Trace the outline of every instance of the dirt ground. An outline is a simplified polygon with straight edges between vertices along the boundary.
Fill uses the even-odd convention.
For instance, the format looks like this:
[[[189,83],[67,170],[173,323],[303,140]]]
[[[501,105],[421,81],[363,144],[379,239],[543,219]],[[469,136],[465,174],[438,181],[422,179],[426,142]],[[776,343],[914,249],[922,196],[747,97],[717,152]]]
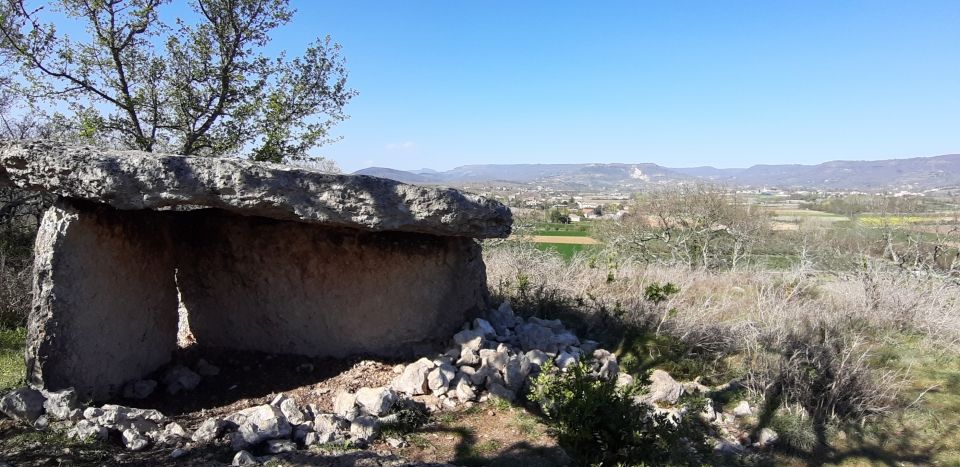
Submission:
[[[386,386],[396,375],[394,368],[401,361],[362,359],[342,360],[272,355],[248,352],[220,352],[189,349],[177,357],[179,361],[190,366],[202,357],[221,369],[220,375],[207,378],[193,391],[172,396],[160,391],[143,401],[117,400],[110,402],[135,407],[157,409],[192,432],[208,417],[224,416],[247,407],[268,403],[281,392],[293,397],[300,404],[315,404],[323,411],[331,411],[333,395],[340,389],[354,391],[361,387]],[[458,465],[563,465],[569,461],[537,417],[523,408],[491,402],[455,411],[433,414],[427,424],[415,432],[396,432],[389,429],[366,450],[339,451],[328,446],[276,456],[270,465],[393,465],[454,463]],[[42,465],[229,465],[234,453],[227,443],[196,449],[177,459],[170,459],[171,447],[153,447],[134,453],[125,451],[119,441],[77,443],[54,431],[39,432],[3,419],[0,423],[0,461],[17,466]],[[389,437],[400,447],[394,447],[386,442]]]

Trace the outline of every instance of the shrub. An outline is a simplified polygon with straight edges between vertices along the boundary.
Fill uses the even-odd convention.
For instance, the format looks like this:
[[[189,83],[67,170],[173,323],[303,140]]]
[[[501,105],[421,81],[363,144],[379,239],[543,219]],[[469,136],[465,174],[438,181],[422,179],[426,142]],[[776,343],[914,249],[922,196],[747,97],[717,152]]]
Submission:
[[[553,423],[551,427],[563,448],[581,464],[607,464],[702,465],[711,452],[706,443],[703,426],[691,415],[676,424],[663,414],[655,414],[648,405],[634,403],[635,390],[630,388],[619,389],[614,381],[599,380],[591,375],[587,365],[581,361],[564,372],[543,372],[535,378],[530,396]]]
[[[775,415],[771,422],[770,427],[778,433],[777,445],[791,452],[804,453],[811,452],[817,444],[817,436],[811,419],[791,412],[782,411]]]

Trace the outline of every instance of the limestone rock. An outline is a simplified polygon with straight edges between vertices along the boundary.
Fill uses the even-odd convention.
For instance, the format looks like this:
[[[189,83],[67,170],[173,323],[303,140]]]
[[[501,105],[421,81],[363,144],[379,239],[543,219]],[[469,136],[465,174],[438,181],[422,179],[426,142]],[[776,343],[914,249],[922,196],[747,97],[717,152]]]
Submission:
[[[487,386],[491,396],[495,397],[511,402],[515,401],[516,396],[515,392],[510,390],[498,383],[494,383]]]
[[[549,320],[542,319],[535,317],[530,317],[528,322],[539,326],[545,327],[549,329],[555,333],[559,333],[564,332],[565,329],[561,321],[557,319]]]
[[[0,399],[0,410],[10,418],[33,425],[44,412],[45,398],[41,392],[31,388],[25,387],[12,390]]]
[[[306,433],[301,441],[306,447],[325,443],[330,441],[326,441],[320,442],[320,435],[314,431],[311,431]]]
[[[399,392],[409,395],[419,395],[426,394],[430,391],[427,382],[427,377],[431,369],[435,366],[433,362],[425,358],[421,359],[405,367],[401,376],[394,381],[393,388]]]
[[[296,425],[304,423],[307,419],[304,413],[297,405],[295,400],[285,395],[280,395],[270,404],[280,409],[281,412],[291,424]]]
[[[175,422],[171,422],[166,425],[161,435],[159,436],[158,441],[161,444],[171,445],[178,444],[183,440],[189,437],[187,431],[182,426]],[[228,425],[224,420],[223,425],[224,426]]]
[[[67,437],[79,441],[97,440],[102,441],[107,439],[109,434],[108,429],[94,422],[86,420],[80,420],[72,427],[67,432]]]
[[[551,340],[553,344],[557,345],[557,347],[561,349],[570,346],[577,346],[580,342],[576,335],[568,331],[564,331],[559,333],[554,334]]]
[[[519,342],[524,351],[528,351],[538,349],[550,353],[556,352],[558,346],[554,342],[554,333],[550,328],[533,323],[527,323],[517,327],[517,334],[519,338]]]
[[[48,416],[56,420],[66,420],[76,418],[80,416],[79,406],[77,399],[76,391],[71,388],[58,391],[41,391],[45,399],[43,406]]]
[[[356,395],[356,403],[364,413],[374,416],[379,417],[384,415],[390,411],[397,399],[397,395],[392,389],[386,388],[360,388]]]
[[[496,331],[492,324],[488,321],[482,318],[475,318],[473,322],[473,328],[474,330],[482,332],[484,337],[496,337]]]
[[[760,432],[758,438],[758,444],[761,446],[768,446],[776,442],[779,438],[778,433],[771,428],[765,427]]]
[[[525,354],[529,362],[533,365],[539,367],[543,365],[550,357],[544,352],[538,349],[534,349],[529,351]]]
[[[677,402],[683,393],[683,386],[671,377],[667,372],[658,369],[652,371],[649,377],[650,384],[648,393],[644,398],[647,402],[654,403],[664,401],[673,404]]]
[[[255,458],[248,452],[244,450],[239,450],[235,455],[232,460],[231,466],[251,466],[259,464]]]
[[[149,440],[135,429],[130,428],[123,430],[121,437],[123,445],[130,451],[139,451],[145,449],[149,444]]]
[[[376,177],[328,174],[287,166],[254,162],[238,158],[187,157],[144,152],[103,150],[87,146],[69,146],[54,142],[30,141],[0,143],[0,166],[14,185],[21,188],[40,189],[68,198],[105,203],[122,210],[158,209],[178,206],[218,208],[245,215],[379,231],[400,231],[475,238],[505,237],[509,235],[512,219],[509,209],[496,201],[450,189],[418,187]]]
[[[457,397],[461,402],[472,401],[476,400],[477,397],[474,389],[466,380],[461,380],[456,386],[456,391]]]
[[[431,371],[428,375],[428,386],[432,393],[437,394],[441,394],[447,391],[450,383],[456,375],[456,369],[454,366],[447,363],[443,363]]]
[[[482,341],[484,335],[483,331],[477,330],[463,330],[453,336],[454,344],[462,346],[472,343],[469,346],[474,350],[478,349]],[[474,344],[471,342],[477,342]]]
[[[505,369],[509,356],[509,352],[506,347],[501,344],[497,349],[484,349],[480,351],[479,355],[484,364],[493,370],[501,372]]]
[[[494,328],[497,334],[501,336],[506,336],[509,332],[516,324],[516,316],[509,303],[505,301],[498,308],[490,310],[489,317],[489,321]]]
[[[752,415],[752,410],[749,403],[745,400],[739,402],[737,406],[733,410],[733,415],[736,417],[746,417]]]
[[[362,415],[353,420],[350,427],[350,434],[354,439],[365,442],[369,442],[373,440],[379,435],[380,427],[380,421],[375,417],[366,415]]]
[[[307,436],[311,433],[315,433],[313,422],[308,422],[301,424],[293,426],[293,439],[298,442],[304,443]]]
[[[509,359],[504,371],[504,381],[507,387],[514,391],[520,390],[531,371],[531,365],[525,355],[515,355]]]
[[[459,357],[456,363],[457,367],[468,366],[472,366],[480,363],[480,359],[478,355],[475,350],[464,346],[461,350]]]
[[[566,369],[576,364],[577,360],[574,356],[566,352],[561,352],[556,358],[556,366],[562,369]]]
[[[317,436],[312,440],[314,444],[323,444],[333,442],[342,438],[344,433],[348,431],[350,427],[350,422],[331,414],[318,414],[314,422],[314,429]],[[305,444],[310,444],[305,438]]]
[[[211,442],[221,435],[227,424],[223,419],[217,418],[208,418],[196,429],[191,439],[196,443],[201,444],[206,444]]]
[[[344,390],[340,390],[336,395],[333,402],[334,412],[337,416],[350,420],[354,418],[357,414],[356,401],[356,394],[354,394]]]
[[[268,405],[262,405],[256,407],[246,418],[246,419],[239,427],[239,432],[247,443],[254,445],[269,439],[273,439],[284,438],[291,435],[293,429],[278,408]]]

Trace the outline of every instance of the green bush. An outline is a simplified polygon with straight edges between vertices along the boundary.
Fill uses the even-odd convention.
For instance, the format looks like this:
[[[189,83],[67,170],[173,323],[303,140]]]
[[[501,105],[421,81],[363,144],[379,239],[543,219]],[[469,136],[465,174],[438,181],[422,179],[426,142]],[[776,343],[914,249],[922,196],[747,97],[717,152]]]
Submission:
[[[618,388],[614,381],[600,380],[592,376],[587,365],[581,361],[564,372],[543,372],[535,378],[530,396],[552,422],[551,429],[564,449],[581,464],[672,465],[703,465],[712,452],[706,443],[705,429],[694,416],[687,416],[677,425],[664,414],[655,414],[649,406],[635,403],[633,397],[636,392],[634,388]]]
[[[670,296],[680,292],[680,289],[675,284],[668,282],[662,285],[656,282],[653,282],[644,289],[644,297],[646,300],[658,305],[669,298]]]

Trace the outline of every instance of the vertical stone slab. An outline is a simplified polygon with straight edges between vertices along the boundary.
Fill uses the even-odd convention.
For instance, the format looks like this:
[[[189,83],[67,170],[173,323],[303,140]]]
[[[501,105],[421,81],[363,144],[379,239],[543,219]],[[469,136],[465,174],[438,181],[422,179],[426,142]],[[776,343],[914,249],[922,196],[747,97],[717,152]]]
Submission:
[[[175,231],[179,254],[178,275],[183,300],[190,313],[190,326],[198,345],[216,347],[318,356],[343,356],[355,354],[394,356],[411,353],[417,343],[448,338],[468,317],[484,309],[486,297],[485,271],[478,244],[470,238],[394,232],[367,232],[219,213],[197,211],[178,215]]]
[[[169,237],[167,213],[143,211],[116,211],[110,208],[61,199],[45,213],[37,238],[34,276],[34,304],[29,318],[26,356],[29,384],[54,390],[73,386],[83,396],[101,400],[115,393],[126,381],[143,376],[167,362],[176,346],[177,328],[177,297],[174,276],[173,250]]]

